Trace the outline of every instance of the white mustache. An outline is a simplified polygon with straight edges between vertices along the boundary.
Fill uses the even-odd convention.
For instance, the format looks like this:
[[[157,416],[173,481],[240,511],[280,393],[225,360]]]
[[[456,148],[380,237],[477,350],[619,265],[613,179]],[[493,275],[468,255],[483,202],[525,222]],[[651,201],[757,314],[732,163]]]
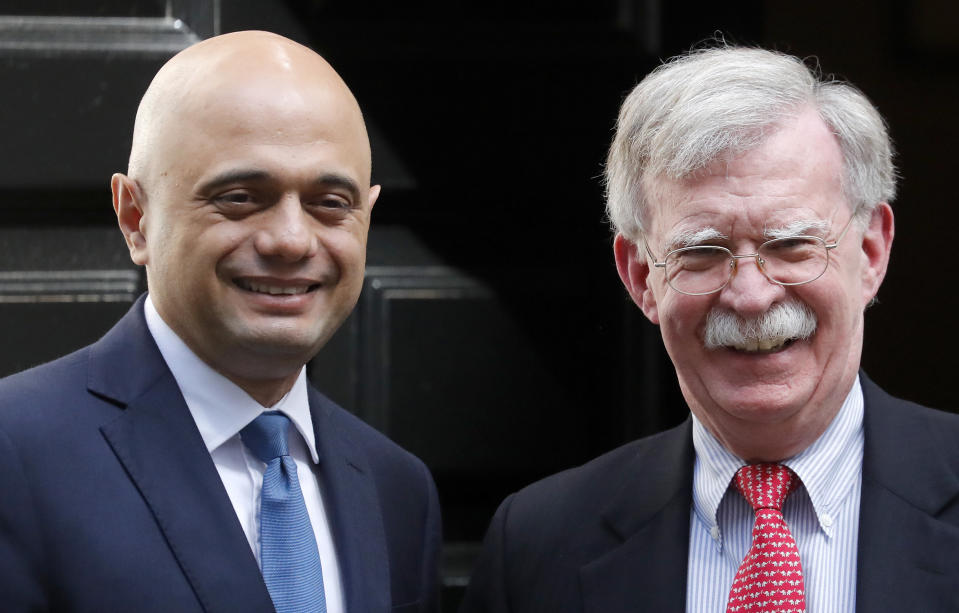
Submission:
[[[733,346],[740,347],[746,345],[751,341],[775,341],[784,342],[791,339],[807,339],[815,332],[818,324],[815,313],[805,304],[795,300],[775,305],[760,317],[746,319],[725,309],[714,308],[709,312],[704,331],[704,343],[706,348],[711,349]]]

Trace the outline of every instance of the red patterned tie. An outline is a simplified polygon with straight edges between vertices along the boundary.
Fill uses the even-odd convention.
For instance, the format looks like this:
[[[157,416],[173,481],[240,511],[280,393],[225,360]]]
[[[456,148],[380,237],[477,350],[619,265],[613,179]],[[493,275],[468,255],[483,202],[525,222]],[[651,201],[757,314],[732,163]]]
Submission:
[[[794,539],[783,517],[782,506],[786,496],[798,485],[799,480],[789,468],[776,464],[757,464],[742,467],[736,474],[733,481],[738,491],[750,502],[756,513],[756,518],[752,533],[752,544],[737,573],[729,595],[727,613],[803,613],[805,609],[804,584],[799,553]]]

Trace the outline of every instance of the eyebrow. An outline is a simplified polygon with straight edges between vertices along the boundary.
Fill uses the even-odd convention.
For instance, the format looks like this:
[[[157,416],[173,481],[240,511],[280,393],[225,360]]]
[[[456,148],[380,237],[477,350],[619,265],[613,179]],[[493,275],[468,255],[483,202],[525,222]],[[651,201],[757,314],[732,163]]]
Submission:
[[[695,246],[707,241],[712,240],[726,239],[728,237],[718,230],[712,227],[707,227],[694,230],[682,230],[670,236],[666,244],[666,252],[672,251],[679,248]]]
[[[351,197],[354,201],[358,201],[360,197],[360,190],[358,184],[351,178],[342,174],[330,173],[326,173],[317,178],[316,183],[322,187],[333,188],[339,188],[348,191]]]
[[[818,232],[824,235],[828,232],[830,225],[828,221],[817,219],[808,219],[804,220],[796,220],[777,228],[764,228],[764,236],[769,239],[784,238]]]
[[[268,180],[271,175],[267,171],[252,169],[235,169],[226,171],[215,176],[202,184],[198,188],[198,192],[203,193],[213,191],[234,183],[262,182]]]
[[[266,182],[274,178],[273,174],[265,170],[257,169],[244,169],[240,168],[226,171],[213,177],[199,186],[198,191],[202,193],[207,193],[237,183],[259,183]],[[327,188],[339,188],[348,191],[353,200],[359,200],[360,190],[357,182],[345,175],[334,173],[324,173],[316,178],[314,183],[319,186]]]

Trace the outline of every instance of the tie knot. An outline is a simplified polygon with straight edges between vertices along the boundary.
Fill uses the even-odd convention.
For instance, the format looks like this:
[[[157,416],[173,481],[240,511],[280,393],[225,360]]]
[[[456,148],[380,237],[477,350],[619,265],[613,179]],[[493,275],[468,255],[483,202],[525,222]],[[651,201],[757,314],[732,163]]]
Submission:
[[[252,422],[240,431],[240,435],[242,440],[252,453],[262,461],[268,463],[278,457],[288,455],[288,431],[291,420],[280,412],[268,412],[260,415]]]
[[[773,509],[781,511],[785,498],[798,484],[798,478],[792,470],[780,464],[764,463],[744,466],[737,471],[733,481],[736,488],[746,499],[756,511],[763,509]]]

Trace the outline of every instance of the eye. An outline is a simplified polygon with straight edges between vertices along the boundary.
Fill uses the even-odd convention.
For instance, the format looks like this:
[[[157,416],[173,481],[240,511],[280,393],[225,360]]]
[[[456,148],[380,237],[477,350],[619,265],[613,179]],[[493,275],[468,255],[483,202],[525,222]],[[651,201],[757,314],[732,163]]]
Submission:
[[[707,270],[726,263],[729,259],[728,253],[720,247],[704,245],[680,249],[671,253],[667,257],[667,265],[671,266],[677,273],[681,271],[696,272]]]
[[[244,203],[249,202],[251,198],[250,194],[242,192],[233,192],[223,196],[222,199],[233,203]]]
[[[228,216],[244,215],[256,211],[260,206],[258,199],[255,194],[247,190],[234,189],[214,196],[210,199],[212,203],[219,211]]]
[[[767,249],[771,251],[785,251],[792,250],[804,246],[809,242],[803,237],[788,237],[768,242]]]
[[[234,190],[215,196],[213,199],[214,201],[229,204],[239,205],[251,203],[253,199],[252,195],[245,191]]]
[[[818,258],[822,259],[825,255],[825,243],[817,237],[805,236],[796,236],[777,239],[764,243],[760,248],[760,255],[768,260],[777,259],[786,262],[795,262]]]
[[[338,209],[345,208],[351,208],[351,203],[347,200],[341,197],[335,196],[327,196],[322,199],[320,205],[329,208]]]
[[[305,201],[307,205],[319,211],[332,212],[340,214],[348,212],[354,208],[353,202],[349,199],[343,196],[333,193],[326,193]]]

